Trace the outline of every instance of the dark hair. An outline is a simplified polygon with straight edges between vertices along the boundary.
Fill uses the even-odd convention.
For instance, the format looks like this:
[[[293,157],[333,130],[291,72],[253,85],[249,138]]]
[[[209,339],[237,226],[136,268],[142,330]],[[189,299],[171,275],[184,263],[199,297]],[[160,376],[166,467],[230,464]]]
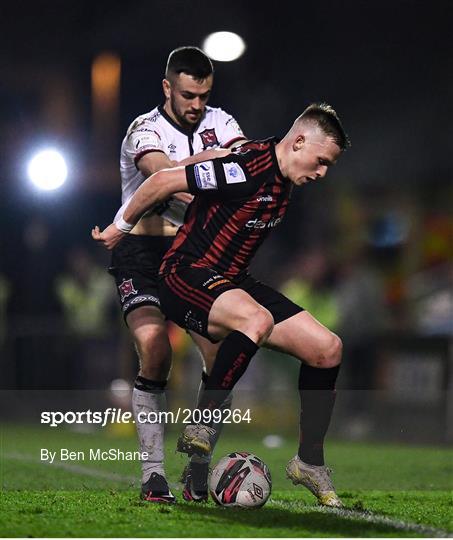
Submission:
[[[342,151],[351,145],[350,140],[344,129],[340,120],[335,110],[328,103],[313,103],[307,107],[296,121],[311,120],[317,123],[324,133],[332,138]]]
[[[208,56],[199,48],[191,46],[184,46],[176,49],[171,52],[168,58],[165,75],[168,80],[172,76],[184,73],[192,76],[198,80],[203,80],[213,73],[213,66]]]

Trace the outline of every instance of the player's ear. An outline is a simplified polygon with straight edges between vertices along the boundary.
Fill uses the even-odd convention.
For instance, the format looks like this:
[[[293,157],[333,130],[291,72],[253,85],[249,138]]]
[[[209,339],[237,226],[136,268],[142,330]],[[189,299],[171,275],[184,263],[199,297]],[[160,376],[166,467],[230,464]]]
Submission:
[[[168,99],[170,98],[171,88],[170,82],[165,77],[162,82],[163,91],[166,99]]]
[[[296,151],[300,150],[303,146],[305,142],[305,136],[301,134],[295,138],[293,145],[293,150]]]

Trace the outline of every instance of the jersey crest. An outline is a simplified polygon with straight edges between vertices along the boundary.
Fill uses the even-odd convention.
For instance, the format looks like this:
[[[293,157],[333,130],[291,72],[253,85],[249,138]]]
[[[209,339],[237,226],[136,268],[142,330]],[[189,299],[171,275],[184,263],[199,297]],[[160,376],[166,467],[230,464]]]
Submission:
[[[124,301],[124,299],[133,294],[137,294],[138,291],[134,288],[132,279],[127,279],[129,280],[123,280],[123,281],[118,287],[120,293],[121,299],[121,301]]]
[[[219,142],[214,128],[209,128],[211,129],[206,129],[202,132],[199,133],[203,143],[203,148],[204,150],[210,147],[214,147],[219,146]]]

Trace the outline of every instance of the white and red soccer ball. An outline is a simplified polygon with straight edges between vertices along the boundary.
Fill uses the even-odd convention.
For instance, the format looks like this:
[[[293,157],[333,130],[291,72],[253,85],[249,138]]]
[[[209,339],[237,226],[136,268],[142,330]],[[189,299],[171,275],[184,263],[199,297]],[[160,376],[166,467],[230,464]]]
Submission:
[[[209,485],[210,492],[212,497],[217,504],[224,506],[231,506],[251,508],[257,508],[263,506],[270,496],[272,483],[269,469],[265,463],[255,455],[247,452],[233,452],[222,458],[216,465],[212,471],[210,478]]]

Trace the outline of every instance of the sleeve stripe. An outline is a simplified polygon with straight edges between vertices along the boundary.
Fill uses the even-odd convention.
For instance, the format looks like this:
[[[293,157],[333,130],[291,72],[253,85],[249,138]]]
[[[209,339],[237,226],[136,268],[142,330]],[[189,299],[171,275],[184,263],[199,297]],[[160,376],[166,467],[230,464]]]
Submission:
[[[225,144],[222,145],[222,148],[227,148],[229,147],[236,142],[240,140],[248,141],[246,140],[248,139],[244,136],[238,136],[230,140]]]

